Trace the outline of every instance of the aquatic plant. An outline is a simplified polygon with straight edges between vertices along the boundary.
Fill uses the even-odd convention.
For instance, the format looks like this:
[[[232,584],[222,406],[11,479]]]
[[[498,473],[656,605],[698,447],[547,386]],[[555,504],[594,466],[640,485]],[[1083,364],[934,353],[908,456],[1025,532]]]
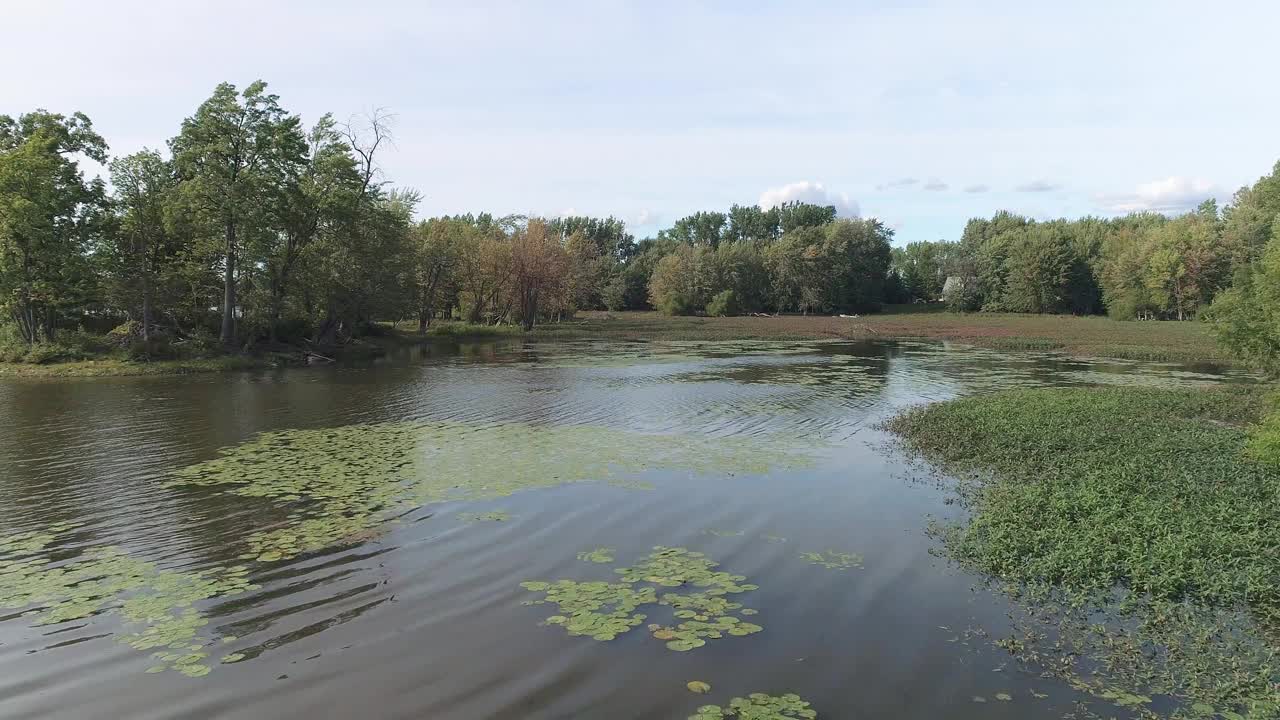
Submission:
[[[585,551],[577,553],[577,559],[581,561],[597,563],[608,563],[613,562],[615,558],[613,556],[614,548],[602,547],[589,551]]]
[[[1160,694],[1179,703],[1171,717],[1280,717],[1280,644],[1274,639],[1280,618],[1280,537],[1280,471],[1247,455],[1248,429],[1265,407],[1256,388],[1180,391],[1106,388],[1015,391],[966,398],[910,412],[889,424],[918,452],[961,477],[957,487],[971,512],[966,522],[937,529],[947,553],[968,567],[1007,581],[1002,588],[1023,612],[1017,634],[999,643],[1022,661],[1110,704],[1143,708]]]
[[[572,635],[589,635],[598,640],[609,640],[643,622],[647,615],[633,612],[641,605],[652,604],[674,608],[673,617],[682,621],[673,626],[651,624],[647,627],[655,639],[664,640],[670,650],[688,651],[725,636],[743,636],[759,632],[764,628],[739,617],[756,613],[724,596],[756,590],[758,586],[744,582],[746,577],[715,570],[718,565],[703,554],[685,549],[657,546],[650,555],[634,566],[617,568],[620,583],[560,581],[553,583],[535,581],[522,583],[523,589],[545,593],[545,598],[525,604],[555,603],[562,613],[546,619],[547,624],[563,625]],[[695,592],[664,592],[660,597],[656,588],[680,588],[685,586],[707,589]]]
[[[813,719],[819,716],[811,707],[809,702],[805,701],[798,695],[790,693],[779,696],[772,696],[762,693],[752,693],[745,698],[739,697],[732,698],[727,706],[705,705],[698,708],[695,715],[689,716],[688,720],[719,720],[723,718],[737,718],[741,720],[776,720]]]
[[[577,582],[569,580],[561,580],[554,583],[538,582],[523,582],[520,587],[530,591],[546,593],[543,599],[525,602],[531,605],[551,603],[557,605],[561,613],[546,618],[545,624],[562,626],[571,635],[585,635],[601,641],[608,641],[642,623],[647,616],[634,612],[639,606],[658,602],[653,588],[636,589],[627,584],[599,582]]]
[[[710,692],[711,688],[711,685],[702,681],[691,681],[686,684],[687,689],[692,692],[699,694],[704,694]]]
[[[822,552],[803,552],[799,554],[802,559],[811,564],[820,565],[828,569],[846,569],[856,567],[862,567],[863,559],[861,555],[836,551],[828,549]]]
[[[654,435],[590,426],[554,426],[527,424],[481,425],[450,422],[396,422],[264,433],[243,444],[222,451],[217,458],[179,470],[171,478],[169,486],[219,487],[236,496],[267,499],[291,510],[285,526],[250,534],[242,557],[271,562],[336,545],[359,542],[394,514],[429,503],[499,497],[527,489],[593,481],[625,483],[629,475],[652,469],[675,469],[704,474],[763,473],[774,467],[803,465],[813,461],[804,448],[784,439],[736,439],[683,435]]]
[[[36,625],[49,625],[105,614],[118,616],[127,625],[139,626],[137,630],[120,635],[117,640],[139,650],[162,649],[153,655],[162,663],[147,670],[155,673],[171,668],[194,678],[209,673],[209,667],[204,662],[210,641],[198,634],[209,621],[192,606],[201,601],[233,596],[257,588],[247,581],[248,567],[239,566],[196,572],[178,572],[160,569],[156,564],[131,556],[116,546],[93,548],[72,559],[54,562],[51,549],[60,534],[74,527],[69,523],[52,525],[47,532],[29,532],[0,538],[0,607],[11,609],[35,608],[27,613]]]

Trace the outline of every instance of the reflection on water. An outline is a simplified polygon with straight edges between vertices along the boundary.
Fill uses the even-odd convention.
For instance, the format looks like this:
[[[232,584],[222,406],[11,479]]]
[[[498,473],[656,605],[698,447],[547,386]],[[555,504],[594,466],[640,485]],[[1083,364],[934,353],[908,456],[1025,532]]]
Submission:
[[[1009,387],[1101,384],[1204,385],[1248,378],[1145,362],[1095,362],[922,343],[686,343],[486,344],[409,351],[368,368],[335,368],[187,378],[135,378],[0,383],[0,539],[0,684],[4,717],[180,717],[683,718],[709,706],[685,688],[696,677],[726,699],[803,697],[824,717],[1061,718],[1080,697],[1068,687],[1008,670],[988,647],[967,647],[970,627],[1005,628],[1005,601],[971,589],[973,580],[931,556],[925,524],[953,512],[943,489],[901,480],[915,471],[884,444],[877,422],[905,405]]]

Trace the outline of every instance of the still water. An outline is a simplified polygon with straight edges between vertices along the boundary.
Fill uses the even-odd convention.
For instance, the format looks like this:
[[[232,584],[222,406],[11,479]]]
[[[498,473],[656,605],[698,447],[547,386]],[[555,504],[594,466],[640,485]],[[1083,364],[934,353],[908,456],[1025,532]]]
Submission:
[[[316,368],[236,375],[0,382],[0,647],[0,718],[495,718],[680,719],[739,695],[798,693],[824,718],[1062,718],[1082,697],[1068,686],[1017,669],[990,641],[1008,630],[1005,601],[938,556],[928,523],[957,517],[949,490],[904,455],[876,425],[906,406],[1010,387],[1116,384],[1192,386],[1245,380],[1204,368],[996,352],[934,343],[747,343],[478,344],[407,351],[367,368]],[[704,696],[685,689],[694,679],[712,685]]]

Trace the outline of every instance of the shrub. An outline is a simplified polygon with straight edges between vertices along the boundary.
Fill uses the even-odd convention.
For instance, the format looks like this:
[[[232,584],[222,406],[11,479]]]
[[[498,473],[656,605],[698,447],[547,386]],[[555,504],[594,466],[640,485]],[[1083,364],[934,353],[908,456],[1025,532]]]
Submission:
[[[715,295],[707,305],[706,311],[708,315],[720,317],[739,315],[740,310],[733,290],[729,289],[720,292]]]

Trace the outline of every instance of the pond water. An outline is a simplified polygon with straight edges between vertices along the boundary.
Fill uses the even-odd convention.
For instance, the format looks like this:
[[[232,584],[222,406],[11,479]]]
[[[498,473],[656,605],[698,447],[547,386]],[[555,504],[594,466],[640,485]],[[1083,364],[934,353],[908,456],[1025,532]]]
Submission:
[[[1062,718],[1082,696],[1065,684],[1018,670],[989,640],[1008,628],[1006,601],[939,557],[926,528],[932,519],[955,518],[950,492],[904,456],[876,424],[906,406],[1001,388],[1112,383],[1187,386],[1246,380],[1209,369],[1137,362],[1073,360],[1047,354],[1005,354],[944,343],[684,343],[477,344],[405,351],[367,368],[317,368],[234,375],[2,382],[0,390],[0,713],[4,718],[687,718],[701,706],[755,693],[798,693],[824,718]],[[711,685],[706,695],[685,688],[693,680]]]

